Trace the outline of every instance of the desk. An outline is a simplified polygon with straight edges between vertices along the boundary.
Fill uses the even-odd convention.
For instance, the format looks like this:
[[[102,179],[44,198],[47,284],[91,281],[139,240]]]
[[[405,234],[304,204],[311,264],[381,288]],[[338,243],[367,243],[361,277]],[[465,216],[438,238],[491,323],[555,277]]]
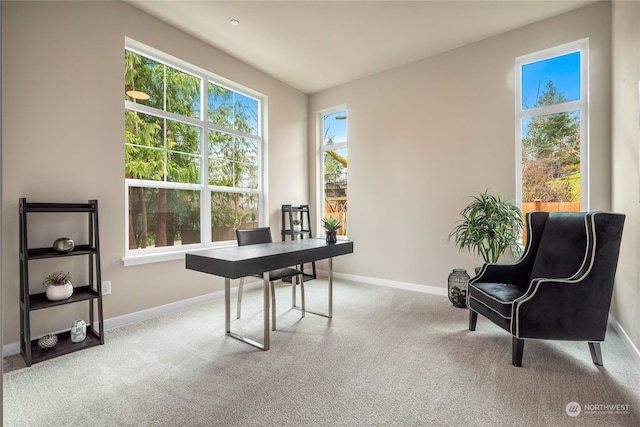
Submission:
[[[268,350],[270,346],[270,329],[269,306],[270,302],[269,271],[277,269],[328,258],[329,263],[328,282],[328,310],[327,317],[332,317],[332,304],[333,296],[332,271],[333,257],[353,252],[353,241],[340,240],[333,244],[327,244],[324,239],[300,239],[287,241],[212,249],[206,251],[186,253],[185,265],[187,269],[220,276],[225,278],[225,316],[226,334],[264,350]],[[252,275],[261,273],[263,278],[264,332],[263,344],[231,332],[230,280]]]

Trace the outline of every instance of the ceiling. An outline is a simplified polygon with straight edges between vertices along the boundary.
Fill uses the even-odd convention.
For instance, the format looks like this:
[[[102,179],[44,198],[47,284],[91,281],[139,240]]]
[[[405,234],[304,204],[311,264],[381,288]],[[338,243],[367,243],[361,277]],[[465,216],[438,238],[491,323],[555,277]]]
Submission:
[[[124,0],[128,3],[235,57],[307,94],[313,93],[406,64],[517,28],[595,2],[584,0],[561,0],[441,1],[217,1]],[[236,27],[230,24],[232,18],[240,22]]]

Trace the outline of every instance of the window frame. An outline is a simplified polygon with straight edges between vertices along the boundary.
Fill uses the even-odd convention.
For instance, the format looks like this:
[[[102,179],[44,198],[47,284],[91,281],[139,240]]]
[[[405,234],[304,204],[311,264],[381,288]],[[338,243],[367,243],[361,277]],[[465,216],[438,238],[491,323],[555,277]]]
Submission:
[[[588,75],[589,39],[585,38],[515,58],[515,87],[516,95],[515,100],[516,148],[515,152],[516,158],[516,204],[522,207],[522,123],[524,119],[565,112],[577,111],[580,116],[580,196],[581,210],[588,211],[590,206],[589,167],[589,84]],[[552,105],[526,109],[522,110],[522,67],[528,64],[551,59],[573,53],[580,52],[580,99]]]
[[[195,126],[200,127],[200,183],[186,183],[125,178],[124,187],[124,245],[125,255],[122,259],[124,266],[182,259],[187,251],[206,250],[215,247],[232,246],[236,240],[211,242],[211,192],[239,193],[258,196],[258,213],[257,218],[259,226],[265,226],[268,222],[265,206],[266,172],[265,156],[266,142],[264,124],[266,122],[267,100],[266,96],[194,65],[131,39],[125,38],[124,49],[146,57],[200,79],[200,118],[196,119],[127,100],[124,100],[124,109]],[[185,190],[195,190],[200,192],[200,207],[201,243],[196,243],[148,248],[129,249],[129,191],[130,187],[159,188]],[[257,188],[227,187],[217,186],[209,183],[209,173],[208,136],[210,131],[221,132],[234,137],[250,139],[257,142]],[[208,92],[209,82],[257,101],[257,127],[255,135],[209,122],[208,111]]]
[[[342,104],[330,108],[321,110],[317,112],[317,158],[318,169],[317,178],[317,214],[317,229],[321,231],[317,234],[321,237],[325,236],[322,224],[322,219],[325,214],[325,198],[324,153],[331,150],[348,149],[348,132],[349,126],[347,120],[347,130],[346,141],[335,143],[329,146],[324,144],[324,116],[343,111],[348,115],[348,109],[346,104]],[[347,234],[343,235],[338,235],[336,239],[348,239]],[[331,147],[330,149],[326,147]]]

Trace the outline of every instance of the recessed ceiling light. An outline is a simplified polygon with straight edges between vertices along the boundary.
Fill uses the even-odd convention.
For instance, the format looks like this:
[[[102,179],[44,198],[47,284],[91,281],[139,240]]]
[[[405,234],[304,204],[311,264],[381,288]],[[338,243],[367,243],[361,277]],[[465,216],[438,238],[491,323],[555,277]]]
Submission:
[[[150,95],[147,94],[143,92],[134,90],[130,90],[125,93],[130,97],[134,99],[141,100],[146,100],[150,99]]]
[[[239,25],[239,21],[235,19],[231,19],[233,20],[230,20],[230,24],[233,26],[237,26]]]

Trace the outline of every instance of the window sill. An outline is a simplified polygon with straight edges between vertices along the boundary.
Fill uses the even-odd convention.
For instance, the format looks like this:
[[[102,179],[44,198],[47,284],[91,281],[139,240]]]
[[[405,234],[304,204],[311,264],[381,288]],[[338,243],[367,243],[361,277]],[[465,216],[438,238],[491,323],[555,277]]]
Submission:
[[[186,253],[205,251],[216,248],[235,246],[233,245],[213,246],[193,248],[189,248],[178,250],[143,254],[139,255],[130,255],[122,258],[123,266],[132,266],[180,260],[184,260]]]

